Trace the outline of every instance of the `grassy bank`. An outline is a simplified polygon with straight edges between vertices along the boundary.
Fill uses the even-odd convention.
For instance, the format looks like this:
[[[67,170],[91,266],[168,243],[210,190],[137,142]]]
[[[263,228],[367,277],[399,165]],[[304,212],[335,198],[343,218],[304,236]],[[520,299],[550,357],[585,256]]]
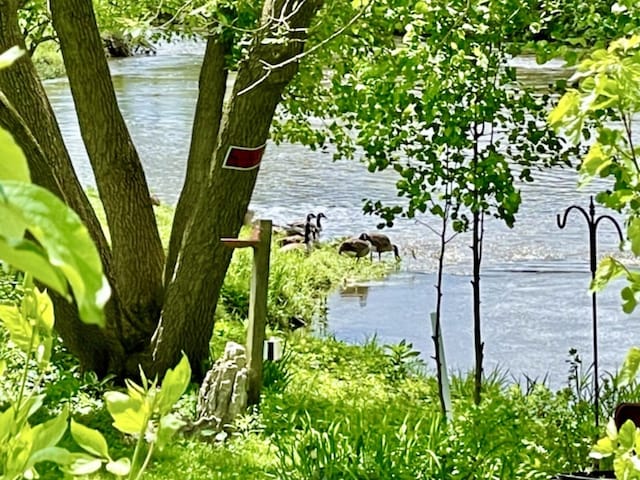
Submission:
[[[395,264],[353,260],[339,255],[335,244],[324,244],[309,254],[280,251],[274,240],[268,304],[269,330],[285,339],[285,356],[281,361],[266,364],[262,403],[238,420],[229,434],[212,436],[209,432],[179,436],[162,450],[155,452],[145,479],[280,479],[284,480],[405,479],[489,480],[494,479],[548,479],[555,473],[582,470],[589,467],[588,452],[598,435],[593,420],[588,378],[576,378],[575,387],[552,393],[544,384],[531,383],[525,389],[495,372],[487,377],[481,406],[473,405],[473,380],[463,375],[452,377],[453,419],[446,423],[440,414],[437,387],[430,367],[419,362],[410,344],[381,345],[373,339],[362,345],[348,345],[331,337],[320,337],[308,329],[290,330],[286,328],[293,318],[311,322],[322,317],[326,294],[343,283],[384,276]],[[114,429],[101,399],[105,391],[116,387],[89,374],[80,372],[74,360],[58,345],[42,391],[47,394],[46,402],[33,419],[35,424],[56,415],[63,404],[70,404],[74,418],[101,431],[107,439],[112,458],[131,457],[134,442]],[[212,357],[217,358],[228,340],[244,343],[251,262],[249,249],[235,252],[221,295],[211,346]],[[620,390],[612,379],[604,384],[602,404],[607,416],[616,402],[637,398],[639,391],[635,385]],[[178,414],[189,421],[194,419],[198,386],[192,385],[179,403]],[[161,206],[155,208],[165,243],[171,219],[172,208]],[[10,368],[0,379],[0,406],[17,381]],[[12,302],[21,293],[13,291],[10,275],[0,285],[0,298]],[[6,341],[0,343],[0,359],[11,365],[15,358]],[[52,463],[39,468],[43,478],[63,478]],[[61,446],[77,450],[67,433]],[[417,321],[415,329],[428,328],[423,322]],[[105,473],[88,478],[114,478]]]

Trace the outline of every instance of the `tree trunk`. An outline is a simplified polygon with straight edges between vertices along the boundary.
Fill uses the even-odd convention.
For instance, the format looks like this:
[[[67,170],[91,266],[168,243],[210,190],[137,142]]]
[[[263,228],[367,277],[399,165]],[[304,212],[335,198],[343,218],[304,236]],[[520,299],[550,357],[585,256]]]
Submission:
[[[213,155],[222,116],[222,110],[228,76],[228,70],[225,64],[225,55],[229,53],[230,46],[226,44],[219,37],[210,36],[208,39],[199,80],[199,92],[192,131],[192,135],[185,182],[175,212],[165,270],[165,284],[173,277],[175,265],[182,241],[185,226],[190,215],[192,207],[197,201],[200,192],[205,187],[207,176],[203,172],[208,172],[212,169]]]
[[[272,71],[266,78],[263,62],[274,65],[292,58],[301,52],[306,35],[306,29],[322,4],[322,0],[309,0],[292,6],[287,0],[266,1],[263,10],[263,24],[270,24],[268,29],[257,29],[263,33],[253,41],[247,60],[240,66],[228,106],[223,117],[214,156],[213,166],[207,177],[207,187],[202,189],[189,219],[185,225],[179,258],[174,274],[166,287],[166,297],[161,321],[155,336],[152,371],[162,371],[177,362],[181,351],[186,351],[196,376],[201,378],[205,371],[203,363],[209,356],[209,342],[214,322],[214,314],[220,290],[233,251],[220,243],[220,238],[237,236],[252,194],[259,168],[248,170],[236,170],[222,167],[230,146],[254,148],[265,144],[275,109],[281,98],[282,92],[297,71],[297,61]],[[290,41],[279,45],[262,43],[263,36],[274,35],[279,24],[268,15],[274,13],[276,18],[288,19]]]
[[[18,128],[13,133],[27,155],[34,182],[50,190],[76,211],[87,227],[100,253],[106,276],[112,284],[111,267],[111,252],[99,222],[76,175],[52,109],[31,59],[26,55],[9,68],[0,71],[0,90],[6,95],[0,113],[4,125]],[[118,345],[119,307],[116,295],[107,303],[106,310],[108,328],[104,331],[79,325],[77,310],[58,296],[53,296],[57,327],[70,350],[76,354],[84,367],[101,372],[117,370],[123,359],[122,348],[114,348],[109,355],[103,355],[104,345]],[[18,24],[17,0],[0,0],[0,51],[17,45],[25,49],[24,40]]]
[[[95,18],[91,0],[51,0],[50,5],[53,24],[58,36],[83,139],[89,157],[108,222],[113,255],[113,276],[122,311],[129,327],[123,333],[127,339],[143,347],[149,340],[158,323],[163,297],[162,275],[164,263],[164,255],[144,171],[119,108]]]
[[[80,214],[97,244],[114,294],[107,307],[107,328],[103,330],[80,323],[74,306],[55,298],[57,327],[70,349],[79,356],[83,365],[100,373],[112,371],[136,374],[140,362],[150,376],[174,365],[183,350],[188,354],[195,376],[202,378],[204,361],[208,358],[216,304],[232,251],[221,244],[220,237],[237,236],[253,190],[259,169],[237,170],[222,167],[230,146],[251,148],[264,146],[275,110],[283,90],[297,71],[297,57],[305,45],[307,28],[324,0],[306,0],[300,3],[286,0],[267,0],[263,7],[262,26],[256,30],[255,37],[240,68],[226,108],[222,110],[227,73],[223,55],[231,48],[216,37],[209,40],[202,73],[187,175],[179,204],[165,272],[166,286],[162,282],[164,259],[143,169],[118,108],[90,0],[51,0],[52,17],[58,34],[83,137],[107,216],[111,238],[110,247],[74,172],[53,113],[30,58],[22,59],[0,74],[0,88],[8,97],[0,100],[0,123],[19,125],[16,135],[30,157],[34,178],[59,195]],[[17,0],[0,0],[0,48],[24,44],[17,22]],[[263,42],[266,36],[282,38],[282,31],[287,31],[288,42]],[[154,329],[153,342],[146,342],[147,351],[139,351]]]
[[[473,298],[474,349],[475,355],[474,401],[476,405],[480,405],[483,370],[483,355],[484,343],[482,342],[481,327],[481,316],[480,277],[481,258],[482,236],[482,228],[481,213],[477,211],[473,211],[473,230],[472,234],[473,238],[472,242],[473,258],[473,278],[472,282]]]
[[[444,214],[442,218],[442,225],[439,234],[439,241],[438,264],[436,288],[436,309],[435,313],[436,317],[436,326],[433,338],[435,351],[436,373],[438,385],[438,392],[443,418],[447,419],[446,402],[444,392],[444,380],[442,374],[442,359],[440,353],[441,324],[442,310],[443,286],[444,261],[447,242],[446,234],[449,217],[448,212],[450,207],[446,206]]]

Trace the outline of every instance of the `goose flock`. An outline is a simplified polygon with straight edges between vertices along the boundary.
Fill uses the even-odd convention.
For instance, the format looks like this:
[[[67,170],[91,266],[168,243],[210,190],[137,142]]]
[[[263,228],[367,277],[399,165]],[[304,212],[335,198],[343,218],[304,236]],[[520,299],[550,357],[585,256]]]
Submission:
[[[304,221],[293,222],[282,226],[274,226],[274,231],[282,235],[278,240],[281,251],[303,250],[309,253],[313,247],[313,244],[319,242],[322,229],[322,220],[327,218],[323,212],[316,213],[308,213]],[[362,233],[358,236],[345,239],[338,248],[338,253],[359,259],[368,255],[373,259],[373,253],[377,253],[380,262],[382,253],[393,252],[396,261],[400,260],[398,247],[392,243],[388,236],[377,232]]]

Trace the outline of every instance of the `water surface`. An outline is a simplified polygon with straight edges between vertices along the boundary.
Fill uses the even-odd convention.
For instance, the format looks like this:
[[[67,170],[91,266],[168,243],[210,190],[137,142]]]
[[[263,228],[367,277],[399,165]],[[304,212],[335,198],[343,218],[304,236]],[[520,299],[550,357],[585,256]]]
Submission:
[[[588,263],[589,256],[586,221],[578,215],[571,215],[564,231],[556,226],[556,215],[573,203],[587,207],[589,196],[600,187],[596,185],[578,192],[575,171],[556,170],[537,174],[535,184],[523,185],[523,203],[515,228],[509,229],[495,219],[487,220],[482,284],[483,330],[487,370],[501,366],[518,376],[524,373],[531,378],[543,378],[548,372],[550,382],[557,387],[566,379],[568,349],[577,348],[587,364],[591,362],[591,318]],[[175,203],[182,187],[196,97],[199,66],[203,50],[201,45],[182,44],[161,48],[157,56],[113,60],[110,64],[121,108],[139,150],[151,190],[167,203]],[[326,212],[324,238],[341,237],[375,229],[377,218],[361,214],[362,198],[396,201],[394,172],[370,173],[356,161],[333,161],[330,154],[310,151],[300,145],[268,145],[251,206],[258,216],[282,223],[303,217],[308,211]],[[437,238],[425,227],[412,221],[399,221],[387,233],[400,248],[403,259],[399,272],[380,282],[373,282],[348,297],[337,292],[329,298],[326,330],[345,340],[359,343],[375,335],[383,344],[408,339],[430,364],[433,350],[428,315],[434,308]],[[469,235],[459,235],[449,247],[446,262],[443,330],[448,364],[453,370],[468,371],[473,363]],[[640,341],[640,320],[637,314],[628,317],[619,311],[618,288],[611,288],[599,295],[601,367],[614,370],[630,346]],[[46,84],[83,184],[94,184],[75,118],[67,82],[63,78]],[[537,67],[532,59],[522,58],[513,62],[528,81],[544,85],[566,74],[559,62]],[[615,252],[618,242],[613,229],[603,224],[598,243],[603,254]]]

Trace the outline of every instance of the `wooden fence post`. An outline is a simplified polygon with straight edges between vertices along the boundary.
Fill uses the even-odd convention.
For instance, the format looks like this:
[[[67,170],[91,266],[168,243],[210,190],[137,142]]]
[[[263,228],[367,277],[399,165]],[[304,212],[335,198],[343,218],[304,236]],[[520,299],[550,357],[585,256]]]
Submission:
[[[271,220],[260,220],[259,224],[258,243],[254,248],[253,264],[250,295],[249,318],[249,323],[247,337],[247,345],[249,372],[248,405],[259,404],[260,394],[263,378],[263,353],[265,337],[269,270],[272,224]]]
[[[253,264],[250,291],[249,322],[247,336],[247,364],[249,368],[248,389],[248,405],[254,405],[259,403],[263,377],[263,356],[266,322],[270,250],[272,226],[271,220],[260,220],[250,239],[246,240],[231,238],[222,238],[221,241],[227,246],[234,248],[253,247]]]

